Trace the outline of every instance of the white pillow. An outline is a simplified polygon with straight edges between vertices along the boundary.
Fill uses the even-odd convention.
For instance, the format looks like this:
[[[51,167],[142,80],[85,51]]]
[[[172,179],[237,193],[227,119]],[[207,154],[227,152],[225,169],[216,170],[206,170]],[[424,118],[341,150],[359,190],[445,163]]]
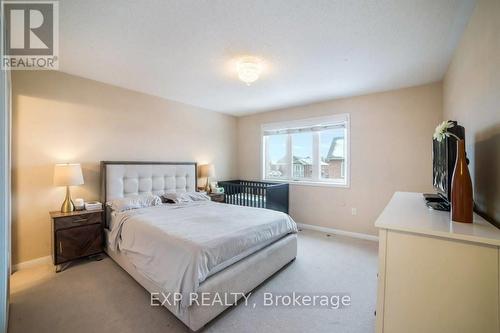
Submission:
[[[108,202],[108,206],[109,206],[114,210],[112,211],[120,212],[128,210],[133,209],[143,208],[152,206],[161,205],[162,203],[160,196],[149,194],[145,194],[143,195],[139,195],[118,199]]]
[[[203,192],[184,192],[180,193],[166,193],[162,196],[166,199],[175,203],[179,203],[197,201],[210,201],[210,197]]]

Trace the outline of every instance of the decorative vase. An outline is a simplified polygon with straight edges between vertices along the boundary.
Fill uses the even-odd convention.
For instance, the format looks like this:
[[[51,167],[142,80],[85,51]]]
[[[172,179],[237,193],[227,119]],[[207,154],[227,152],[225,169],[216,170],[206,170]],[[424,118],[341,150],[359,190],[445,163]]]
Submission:
[[[466,223],[473,223],[473,197],[472,184],[470,175],[467,164],[465,152],[465,140],[457,140],[457,155],[452,179],[451,192],[451,209],[452,221]]]

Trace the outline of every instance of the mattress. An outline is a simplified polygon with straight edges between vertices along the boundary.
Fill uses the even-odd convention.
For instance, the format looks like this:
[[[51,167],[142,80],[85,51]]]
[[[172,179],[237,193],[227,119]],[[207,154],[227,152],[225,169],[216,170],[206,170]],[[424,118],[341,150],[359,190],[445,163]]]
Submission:
[[[188,306],[189,294],[197,291],[200,284],[210,276],[285,236],[297,232],[296,223],[286,214],[271,210],[222,204],[207,201],[175,205],[164,205],[128,211],[112,215],[111,228],[109,235],[109,245],[113,250],[117,250],[126,256],[138,271],[154,283],[158,288],[167,292],[180,293],[184,296],[179,306]]]

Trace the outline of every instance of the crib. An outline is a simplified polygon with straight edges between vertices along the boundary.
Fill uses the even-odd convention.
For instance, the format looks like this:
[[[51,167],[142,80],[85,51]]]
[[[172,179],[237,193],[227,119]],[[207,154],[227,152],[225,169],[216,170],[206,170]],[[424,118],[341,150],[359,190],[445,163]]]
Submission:
[[[264,208],[280,211],[288,214],[289,210],[289,185],[286,183],[275,183],[258,181],[236,180],[229,181],[222,181],[218,182],[219,186],[224,188],[225,196],[224,202],[230,204],[253,207]]]

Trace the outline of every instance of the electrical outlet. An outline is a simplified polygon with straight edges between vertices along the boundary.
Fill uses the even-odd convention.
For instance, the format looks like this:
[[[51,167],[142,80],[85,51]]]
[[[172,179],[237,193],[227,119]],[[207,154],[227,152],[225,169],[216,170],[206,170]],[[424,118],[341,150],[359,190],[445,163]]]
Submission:
[[[357,215],[357,208],[351,208],[351,213],[353,216]]]

